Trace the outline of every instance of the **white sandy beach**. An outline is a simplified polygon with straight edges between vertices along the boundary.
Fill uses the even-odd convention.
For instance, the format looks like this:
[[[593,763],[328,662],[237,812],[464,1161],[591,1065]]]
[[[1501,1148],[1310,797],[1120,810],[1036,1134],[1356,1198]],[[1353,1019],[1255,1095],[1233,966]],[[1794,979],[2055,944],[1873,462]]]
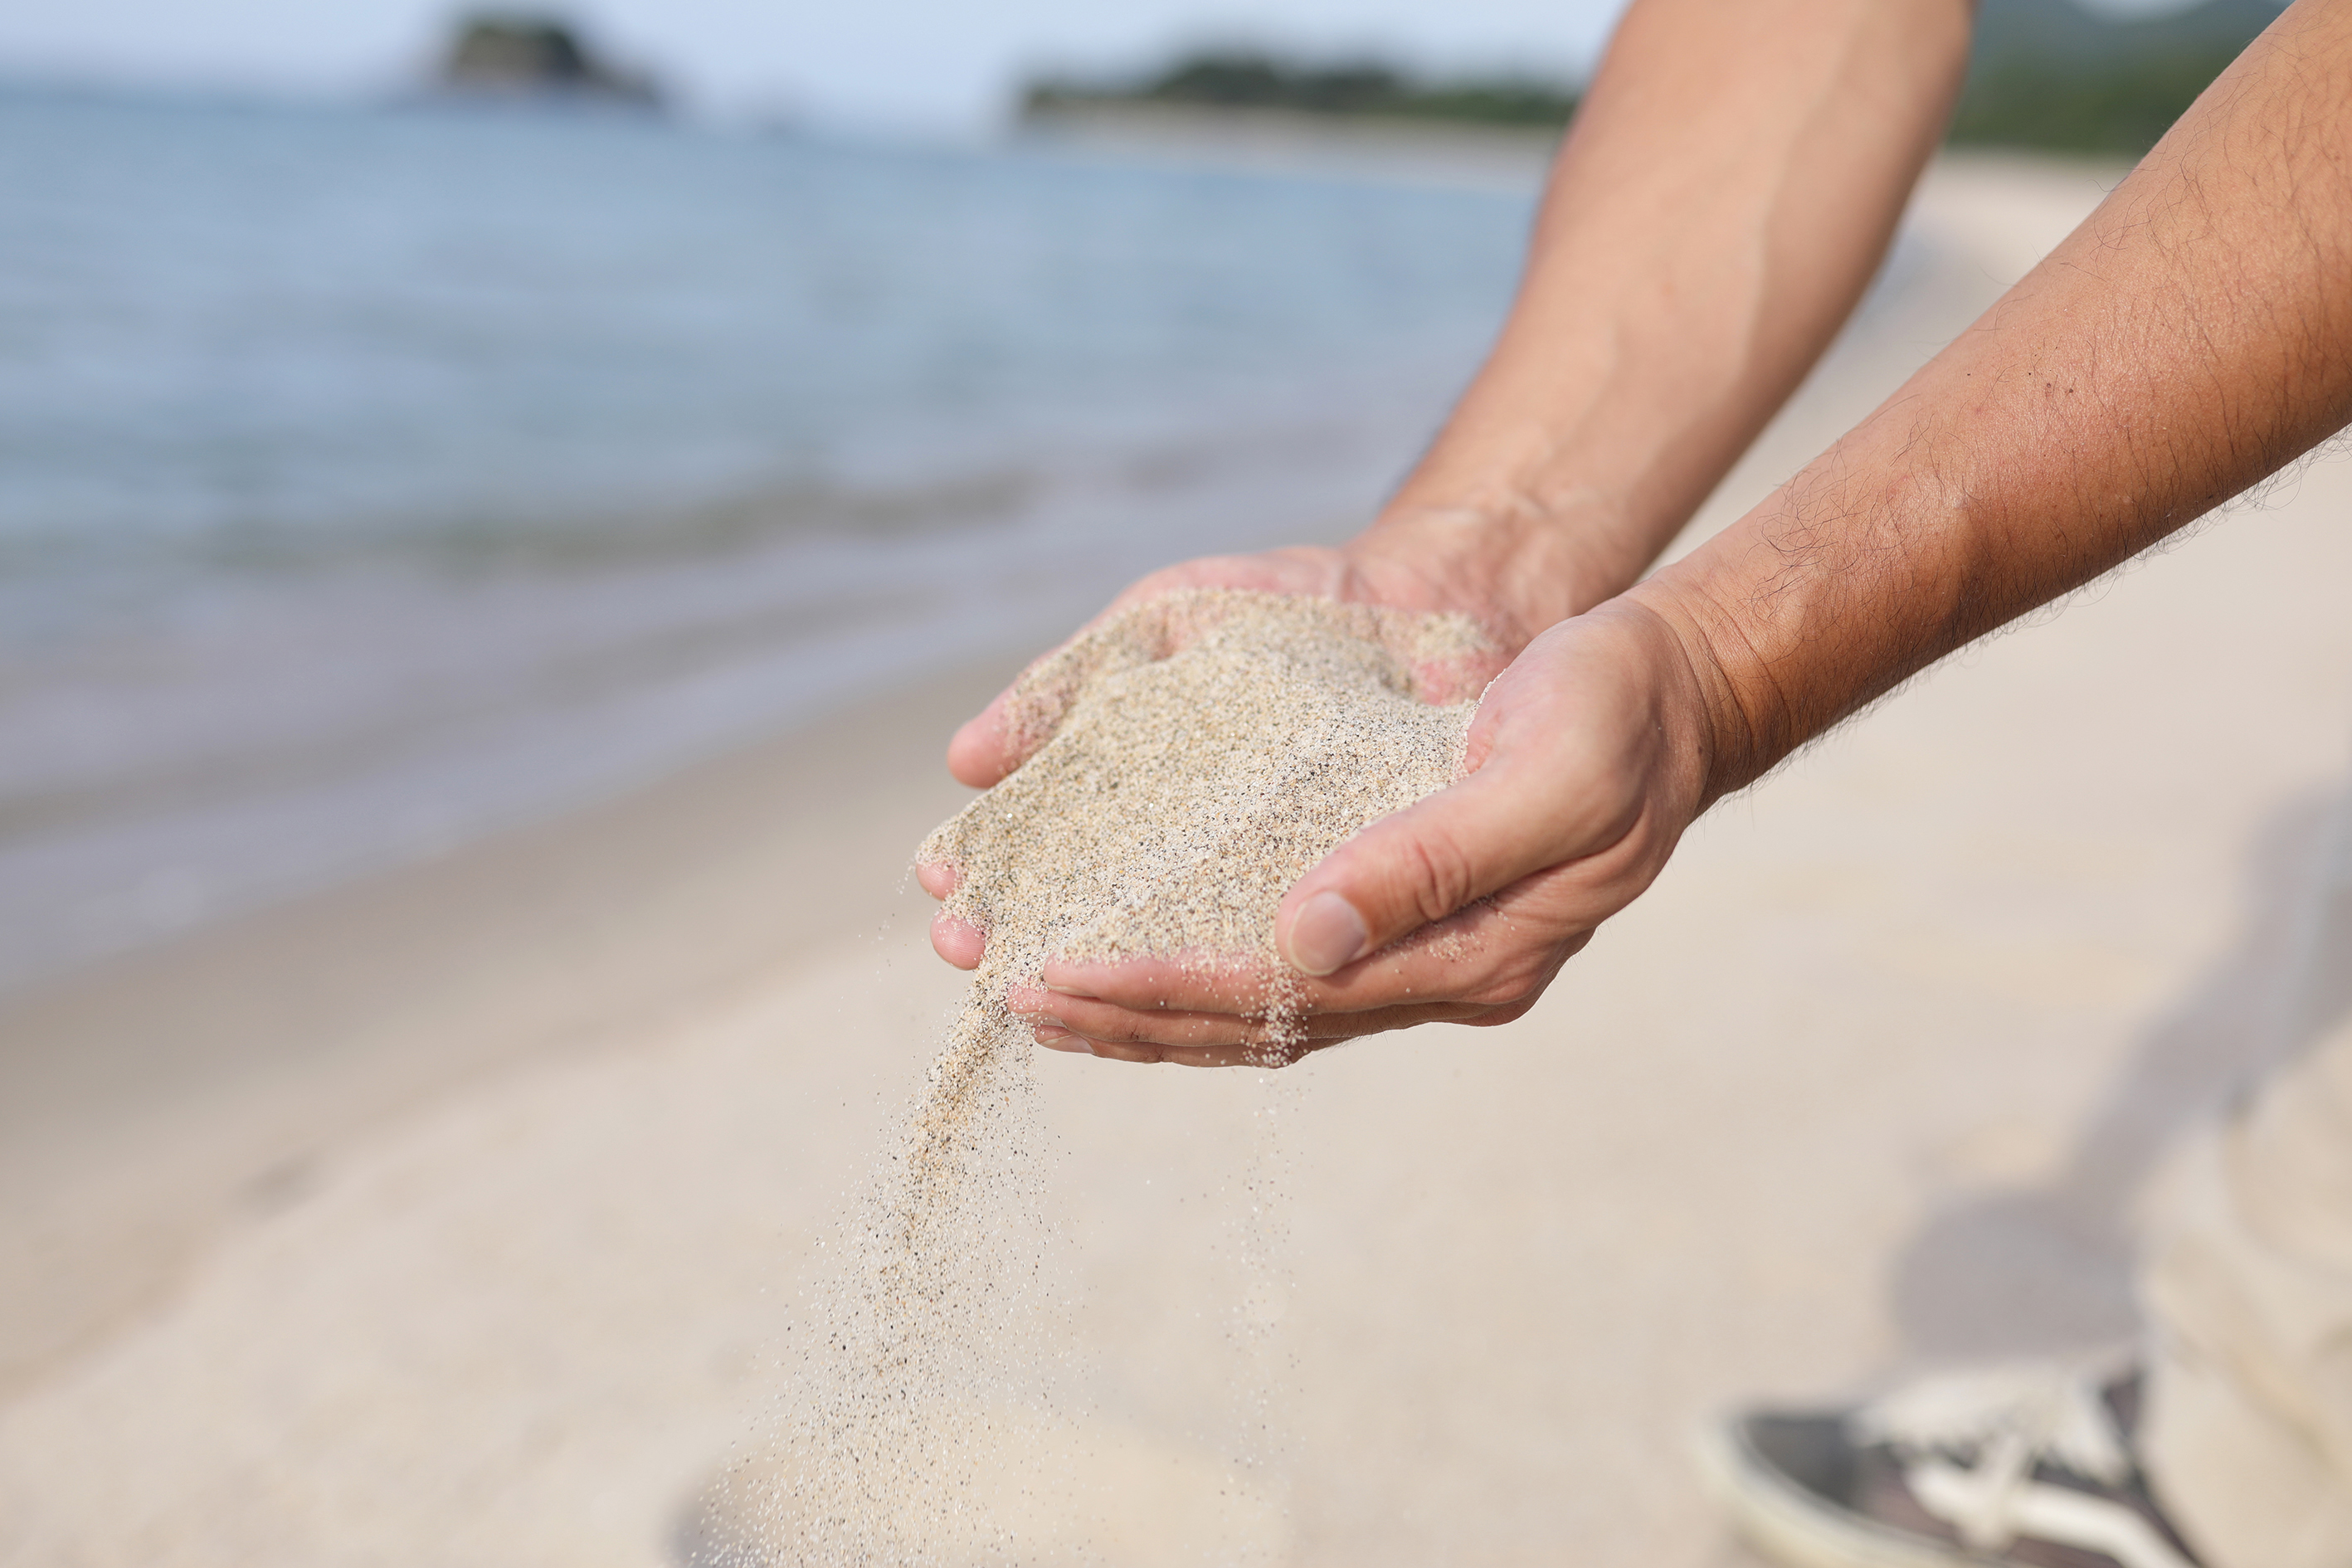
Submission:
[[[1753,1394],[1838,1394],[1922,1360],[2098,1341],[2128,1329],[2124,1262],[2135,1194],[2179,1131],[2261,1065],[2301,878],[2346,773],[2352,717],[2352,468],[2322,462],[2268,500],[1937,672],[1700,824],[1654,892],[1601,932],[1528,1017],[1496,1031],[1426,1029],[1322,1054],[1276,1080],[1039,1056],[1073,1293],[1080,1431],[1060,1440],[1110,1515],[1094,1537],[1109,1563],[1210,1562],[1234,1540],[1282,1564],[1739,1564],[1688,1463],[1688,1436],[1711,1410]],[[614,804],[58,981],[0,1011],[0,1562],[34,1565],[664,1564],[709,1479],[763,1428],[817,1248],[917,1079],[962,977],[930,956],[905,858],[961,796],[938,762],[949,727],[1018,664],[1018,649]],[[1938,166],[1885,289],[1692,531],[1718,527],[1874,403],[2089,209],[2112,173],[1977,158]],[[1209,1525],[1254,1389],[1230,1326],[1243,1306],[1273,1327],[1286,1365],[1255,1497]],[[1234,1226],[1251,1163],[1276,1173],[1292,1278],[1240,1303]]]

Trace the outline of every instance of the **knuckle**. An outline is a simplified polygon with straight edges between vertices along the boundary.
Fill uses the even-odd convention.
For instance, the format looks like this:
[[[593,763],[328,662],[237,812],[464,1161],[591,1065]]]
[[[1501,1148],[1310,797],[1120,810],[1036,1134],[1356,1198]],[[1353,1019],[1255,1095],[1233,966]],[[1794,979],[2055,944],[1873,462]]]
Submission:
[[[1472,901],[1475,882],[1470,860],[1450,836],[1423,829],[1405,837],[1402,856],[1403,890],[1423,924],[1444,919]]]
[[[1082,1006],[1066,1005],[1056,1010],[1055,1019],[1063,1026],[1094,1042],[1121,1044],[1130,1042],[1139,1037],[1133,1020],[1114,1008],[1097,1005]]]
[[[1488,1010],[1530,1005],[1534,998],[1519,986],[1505,983],[1484,986],[1471,993],[1466,999]]]
[[[1465,999],[1489,1009],[1514,1008],[1523,1012],[1539,997],[1550,975],[1547,967],[1516,956],[1501,963],[1465,994]]]
[[[1153,1046],[1160,1043],[1151,1037],[1153,1031],[1146,1027],[1142,1020],[1126,1016],[1116,1016],[1104,1020],[1099,1038],[1125,1045]]]

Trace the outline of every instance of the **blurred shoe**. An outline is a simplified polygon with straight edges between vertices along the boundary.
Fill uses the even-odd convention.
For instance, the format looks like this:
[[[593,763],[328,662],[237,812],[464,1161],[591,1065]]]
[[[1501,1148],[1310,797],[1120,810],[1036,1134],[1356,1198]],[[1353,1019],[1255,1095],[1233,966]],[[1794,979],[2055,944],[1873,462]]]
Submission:
[[[1742,1412],[1708,1434],[1701,1455],[1710,1478],[1743,1534],[1767,1554],[1795,1568],[1989,1568],[2004,1563],[2045,1568],[2199,1568],[2197,1560],[2158,1508],[2133,1446],[2140,1408],[2140,1370],[2110,1363],[2096,1366],[2004,1366],[1925,1379],[1866,1405],[1821,1412]]]

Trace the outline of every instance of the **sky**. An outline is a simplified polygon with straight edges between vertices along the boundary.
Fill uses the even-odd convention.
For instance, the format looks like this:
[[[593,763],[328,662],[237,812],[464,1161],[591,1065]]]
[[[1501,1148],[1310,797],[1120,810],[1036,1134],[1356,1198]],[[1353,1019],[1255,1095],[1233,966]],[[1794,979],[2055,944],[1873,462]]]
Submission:
[[[486,7],[565,14],[623,62],[647,66],[690,106],[719,115],[788,117],[838,126],[980,132],[1003,121],[1020,79],[1040,67],[1113,70],[1145,68],[1190,43],[1251,40],[1314,58],[1370,52],[1415,66],[1582,75],[1598,54],[1624,0],[510,0]],[[381,92],[419,79],[449,34],[461,0],[0,0],[0,77],[312,93]],[[2186,0],[2084,0],[2108,13],[2174,9]]]
[[[1023,75],[1042,66],[1128,69],[1155,63],[1176,47],[1206,40],[1255,40],[1318,57],[1367,50],[1427,66],[1580,72],[1598,52],[1623,0],[572,0],[545,6],[573,18],[619,58],[648,66],[694,105],[718,113],[790,114],[821,123],[981,131],[1002,118]],[[0,0],[0,73],[14,78],[329,93],[381,90],[415,79],[433,58],[460,6],[439,0]]]

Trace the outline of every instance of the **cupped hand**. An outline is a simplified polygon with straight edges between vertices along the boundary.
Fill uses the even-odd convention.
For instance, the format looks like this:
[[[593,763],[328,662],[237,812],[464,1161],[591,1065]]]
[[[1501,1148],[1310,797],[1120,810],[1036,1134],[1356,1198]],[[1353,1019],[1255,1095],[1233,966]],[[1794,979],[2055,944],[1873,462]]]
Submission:
[[[1293,887],[1276,915],[1276,945],[1289,970],[1285,1025],[1270,1026],[1264,1015],[1271,975],[1247,963],[1206,970],[1194,962],[1049,963],[1040,988],[1014,988],[1009,1005],[1035,1020],[1040,1044],[1123,1059],[1212,1065],[1285,1059],[1363,1035],[1438,1020],[1484,1026],[1519,1017],[1601,923],[1649,886],[1706,799],[1710,742],[1706,694],[1686,636],[1675,623],[1630,595],[1537,636],[1488,689],[1468,737],[1467,773],[1459,783],[1370,826],[1337,849]],[[933,936],[944,957],[970,965],[980,959],[981,933],[950,921]],[[951,872],[925,867],[923,884],[939,897],[952,889]]]
[[[1457,517],[1433,513],[1391,521],[1344,547],[1292,547],[1249,554],[1200,558],[1155,572],[1135,582],[1075,634],[1070,641],[1135,605],[1188,588],[1226,588],[1312,595],[1409,610],[1466,614],[1484,626],[1495,646],[1490,657],[1452,672],[1452,697],[1474,694],[1543,627],[1580,606],[1565,571],[1512,571],[1492,547],[1465,545],[1477,535]],[[1010,687],[955,732],[947,757],[952,776],[973,788],[989,788],[1016,769],[1045,735],[1007,723]],[[940,956],[961,969],[976,968],[985,949],[984,932],[943,912],[932,921],[931,942]],[[935,899],[944,900],[955,886],[952,868],[928,864],[916,868],[919,883]]]

